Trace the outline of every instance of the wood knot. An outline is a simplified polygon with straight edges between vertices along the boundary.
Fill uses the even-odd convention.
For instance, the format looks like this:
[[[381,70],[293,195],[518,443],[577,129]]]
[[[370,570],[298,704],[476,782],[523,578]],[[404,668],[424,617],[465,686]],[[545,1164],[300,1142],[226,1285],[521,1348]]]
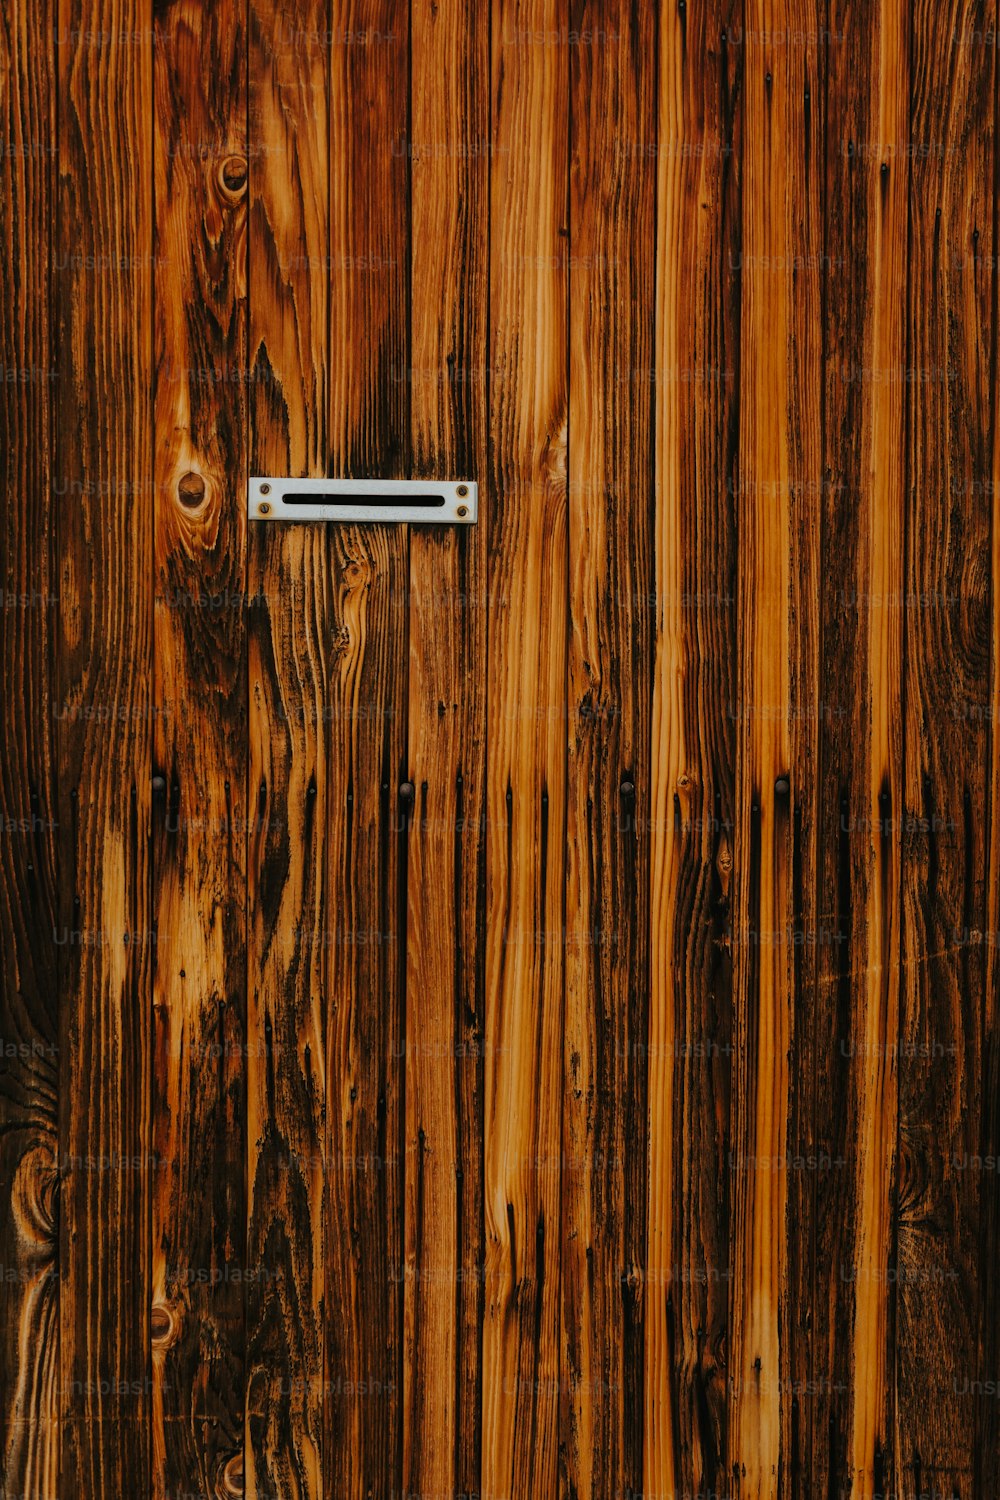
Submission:
[[[17,1165],[10,1191],[11,1217],[23,1242],[31,1248],[33,1254],[45,1256],[56,1249],[58,1175],[52,1151],[47,1145],[38,1145],[26,1152]]]
[[[150,1327],[152,1344],[160,1349],[168,1348],[175,1338],[178,1330],[178,1322],[171,1308],[162,1303],[152,1305]]]
[[[242,1496],[244,1492],[244,1467],[243,1456],[240,1452],[230,1457],[223,1471],[221,1483],[221,1492],[223,1496]]]
[[[898,1187],[898,1210],[901,1220],[912,1222],[918,1213],[928,1187],[929,1176],[926,1155],[918,1144],[901,1131],[898,1155]]]
[[[221,192],[230,202],[236,202],[245,192],[248,179],[248,160],[241,154],[235,153],[225,157],[220,164],[218,172],[218,181]]]
[[[539,467],[543,469],[554,489],[561,492],[566,484],[567,474],[568,417],[563,417],[558,427],[545,441]]]
[[[189,508],[194,508],[201,504],[205,496],[206,488],[203,476],[193,471],[188,471],[180,477],[178,484],[178,495],[182,504]]]
[[[349,593],[357,592],[370,586],[372,575],[372,569],[368,559],[352,558],[345,562],[342,571],[342,577]]]

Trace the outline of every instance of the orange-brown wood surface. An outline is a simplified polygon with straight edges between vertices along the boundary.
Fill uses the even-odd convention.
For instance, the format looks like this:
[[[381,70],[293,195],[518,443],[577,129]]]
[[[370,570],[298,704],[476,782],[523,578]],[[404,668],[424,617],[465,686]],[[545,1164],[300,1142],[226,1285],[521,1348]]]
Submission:
[[[0,1487],[17,1494],[55,1495],[60,1472],[58,1172],[60,1137],[57,847],[56,734],[53,644],[58,628],[52,537],[57,505],[53,492],[53,355],[48,256],[31,246],[47,245],[53,228],[56,60],[47,42],[57,8],[50,2],[6,17],[0,31],[0,113],[5,159],[0,204],[0,329],[3,376],[0,398],[0,473],[7,505],[0,579],[0,985],[0,1375],[5,1393],[0,1404]]]
[[[157,9],[154,37],[154,686],[152,843],[153,919],[156,938],[153,969],[152,1490],[162,1496],[196,1485],[206,1493],[237,1494],[243,1467],[244,1302],[246,1167],[245,1109],[246,909],[246,477],[246,211],[248,184],[245,60],[247,20],[238,7],[193,7],[179,1]]]
[[[152,1160],[152,973],[155,944],[151,882],[152,742],[156,710],[153,667],[153,34],[144,7],[135,0],[60,0],[56,22],[56,204],[50,234],[25,250],[36,256],[49,244],[53,379],[52,445],[53,553],[58,885],[56,909],[58,1035],[57,1104],[59,1120],[58,1187],[54,1207],[58,1233],[58,1407],[62,1448],[57,1494],[131,1493],[149,1482],[153,1430],[151,1216]]]
[[[1000,1500],[1000,877],[1000,571],[995,0],[7,0],[0,18],[0,651],[0,1500],[694,1500]],[[248,521],[250,475],[455,479],[479,484],[476,525]]]

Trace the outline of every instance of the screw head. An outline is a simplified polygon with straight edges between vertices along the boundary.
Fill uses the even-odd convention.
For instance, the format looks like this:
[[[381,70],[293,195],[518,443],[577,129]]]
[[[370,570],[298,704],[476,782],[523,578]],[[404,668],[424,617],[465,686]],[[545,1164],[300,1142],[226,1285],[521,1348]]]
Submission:
[[[402,783],[399,789],[399,795],[401,802],[405,805],[409,805],[413,803],[415,795],[415,788],[413,782],[407,781]]]
[[[260,486],[260,492],[262,495],[266,495],[270,493],[270,484],[265,483]]]
[[[458,517],[465,517],[468,513],[468,507],[463,505],[458,507],[457,512]]]
[[[457,488],[456,492],[458,496],[463,497],[467,496],[469,492],[468,486],[464,484],[460,484]]]
[[[258,513],[262,515],[266,515],[270,513],[271,507],[269,503],[265,502],[261,502],[258,507]]]

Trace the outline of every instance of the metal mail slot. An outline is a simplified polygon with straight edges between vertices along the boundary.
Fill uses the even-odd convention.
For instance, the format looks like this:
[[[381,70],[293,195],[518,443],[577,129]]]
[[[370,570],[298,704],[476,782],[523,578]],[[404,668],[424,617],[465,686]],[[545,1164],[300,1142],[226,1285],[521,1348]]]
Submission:
[[[248,518],[265,521],[330,521],[350,523],[474,524],[478,516],[478,485],[471,481],[298,478],[295,477],[251,477],[248,489]]]

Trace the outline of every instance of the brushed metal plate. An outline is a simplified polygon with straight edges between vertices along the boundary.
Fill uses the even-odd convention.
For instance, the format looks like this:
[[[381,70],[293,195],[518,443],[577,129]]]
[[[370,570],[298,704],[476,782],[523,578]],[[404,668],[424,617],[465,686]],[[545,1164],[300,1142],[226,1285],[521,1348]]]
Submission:
[[[284,476],[251,477],[248,487],[248,516],[255,521],[329,521],[349,523],[475,524],[478,513],[478,485],[472,481],[299,478]]]

